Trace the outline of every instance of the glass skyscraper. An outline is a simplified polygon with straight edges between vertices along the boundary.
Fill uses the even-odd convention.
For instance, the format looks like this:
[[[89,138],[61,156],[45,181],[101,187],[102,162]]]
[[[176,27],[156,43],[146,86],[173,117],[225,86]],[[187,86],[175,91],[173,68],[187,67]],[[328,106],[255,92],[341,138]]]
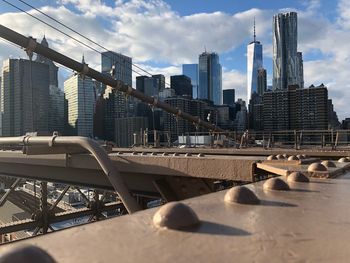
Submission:
[[[194,99],[197,99],[198,97],[198,89],[199,85],[198,74],[198,64],[183,64],[182,67],[182,74],[189,77],[191,79],[192,89],[192,95]]]
[[[299,85],[299,87],[303,88],[303,74],[301,53],[298,56],[297,47],[297,12],[290,12],[288,13],[282,13],[278,14],[273,17],[273,89],[287,89],[291,85]]]
[[[202,99],[209,100],[213,101],[215,105],[222,105],[222,68],[219,62],[219,57],[217,53],[203,52],[205,53],[200,54],[199,59],[199,80],[198,99]]]
[[[72,129],[74,135],[90,137],[94,136],[93,135],[93,117],[95,100],[94,89],[94,84],[92,79],[88,77],[83,78],[78,75],[73,75],[64,82],[64,90],[68,104],[68,122]]]
[[[255,21],[254,24],[254,39],[247,47],[247,102],[248,104],[254,91],[256,94],[258,91],[258,70],[262,68],[263,66],[263,53],[262,46],[259,41],[256,40],[255,27]]]

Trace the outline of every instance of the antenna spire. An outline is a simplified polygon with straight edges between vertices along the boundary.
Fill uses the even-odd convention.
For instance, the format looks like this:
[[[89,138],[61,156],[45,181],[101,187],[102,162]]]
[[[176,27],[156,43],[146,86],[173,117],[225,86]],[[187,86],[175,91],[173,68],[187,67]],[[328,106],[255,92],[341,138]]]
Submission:
[[[254,41],[255,43],[256,41],[256,30],[255,17],[254,18],[254,22],[253,29],[254,35],[253,33]]]

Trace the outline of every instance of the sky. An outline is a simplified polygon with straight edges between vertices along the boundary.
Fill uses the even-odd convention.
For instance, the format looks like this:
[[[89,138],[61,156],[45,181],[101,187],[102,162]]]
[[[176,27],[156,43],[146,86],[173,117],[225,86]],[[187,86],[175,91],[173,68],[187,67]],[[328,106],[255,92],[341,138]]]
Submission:
[[[166,75],[168,84],[170,75],[181,74],[181,65],[187,63],[198,63],[198,55],[205,50],[218,52],[223,69],[223,89],[235,88],[237,98],[246,98],[246,47],[253,37],[253,20],[256,20],[257,39],[262,43],[264,52],[264,65],[268,74],[268,84],[272,83],[272,15],[282,12],[296,11],[298,15],[298,50],[303,52],[305,86],[325,84],[340,119],[350,116],[350,85],[348,69],[350,68],[350,0],[271,0],[267,1],[255,0],[208,0],[151,0],[147,1],[135,0],[128,1],[122,0],[25,0],[30,4],[79,32],[110,50],[132,56],[133,62],[152,73]],[[87,63],[94,68],[100,70],[101,55],[21,12],[0,0],[0,23],[27,36],[32,36],[40,41],[45,34],[51,48],[80,61],[83,54]],[[0,39],[0,61],[9,58],[27,57],[24,51]],[[86,41],[44,17],[36,11],[17,0],[6,0],[13,4],[50,23],[82,41]],[[63,88],[63,81],[72,72],[62,69],[59,73],[59,85]],[[88,43],[91,47],[103,51],[100,47]]]

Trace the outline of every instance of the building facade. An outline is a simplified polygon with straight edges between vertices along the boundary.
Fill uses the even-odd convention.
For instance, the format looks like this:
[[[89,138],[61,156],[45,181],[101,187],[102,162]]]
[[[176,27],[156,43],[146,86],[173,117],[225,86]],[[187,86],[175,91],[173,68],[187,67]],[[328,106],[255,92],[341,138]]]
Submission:
[[[258,68],[257,81],[257,93],[260,97],[261,96],[266,92],[267,88],[267,74],[266,69],[262,68],[260,68],[259,70]]]
[[[297,12],[291,12],[287,13],[282,13],[278,14],[273,17],[273,90],[282,89],[286,89],[292,85],[297,85],[301,88],[303,87],[302,60],[297,51]]]
[[[94,83],[92,79],[88,77],[83,78],[78,75],[73,75],[64,82],[64,90],[68,104],[68,123],[71,129],[70,135],[75,135],[89,137],[93,137],[93,119],[95,100],[94,87]]]
[[[191,80],[188,76],[184,75],[176,75],[170,77],[171,83],[171,89],[175,90],[176,95],[181,96],[185,96],[191,98],[192,98],[192,87]]]
[[[193,124],[181,118],[177,118],[173,115],[165,112],[163,112],[164,124],[164,131],[169,132],[172,142],[176,141],[180,135],[185,135],[189,133],[193,133],[197,131],[201,131],[200,127],[196,128]],[[163,101],[176,108],[182,111],[198,117],[202,120],[206,118],[206,108],[207,104],[205,102],[184,97],[170,97],[172,98],[167,98]]]
[[[104,85],[102,85],[103,97],[105,100],[103,104],[105,108],[103,111],[104,113],[103,119],[104,127],[104,134],[102,139],[113,141],[115,140],[115,133],[116,126],[115,118],[123,118],[127,117],[130,107],[129,102],[126,97],[122,92],[116,90],[111,87],[107,87]],[[114,78],[121,81],[127,85],[132,86],[132,59],[129,57],[119,53],[109,51],[101,53],[101,69],[102,73],[110,75]]]
[[[183,64],[182,67],[182,74],[187,76],[191,79],[192,91],[192,96],[195,100],[196,99],[198,98],[199,80],[198,72],[199,72],[198,68],[198,64]]]
[[[233,106],[235,105],[235,89],[225,89],[227,90],[223,90],[223,104]]]
[[[205,52],[199,55],[199,80],[198,99],[208,100],[213,101],[215,105],[222,105],[222,69],[221,65],[219,61],[219,57],[217,53]]]
[[[3,64],[1,92],[1,104],[2,126],[2,136],[18,136],[23,135],[29,132],[36,132],[40,135],[49,135],[49,87],[50,83],[49,66],[43,63],[22,59],[6,59]]]
[[[326,87],[322,85],[316,87],[312,86],[305,89],[300,89],[298,85],[291,86],[286,90],[279,90],[266,92],[263,96],[263,126],[265,131],[290,130],[322,130],[328,128],[328,91]]]

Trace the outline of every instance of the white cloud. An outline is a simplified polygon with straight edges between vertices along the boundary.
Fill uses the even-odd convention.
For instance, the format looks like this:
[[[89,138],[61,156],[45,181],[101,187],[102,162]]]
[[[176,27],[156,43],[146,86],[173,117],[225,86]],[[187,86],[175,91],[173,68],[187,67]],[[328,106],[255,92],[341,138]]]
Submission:
[[[223,81],[222,86],[223,84],[223,89],[235,89],[235,95],[236,99],[241,98],[245,101],[247,96],[246,89],[247,84],[246,75],[241,73],[241,72],[234,70],[227,71],[226,69],[223,69]]]

